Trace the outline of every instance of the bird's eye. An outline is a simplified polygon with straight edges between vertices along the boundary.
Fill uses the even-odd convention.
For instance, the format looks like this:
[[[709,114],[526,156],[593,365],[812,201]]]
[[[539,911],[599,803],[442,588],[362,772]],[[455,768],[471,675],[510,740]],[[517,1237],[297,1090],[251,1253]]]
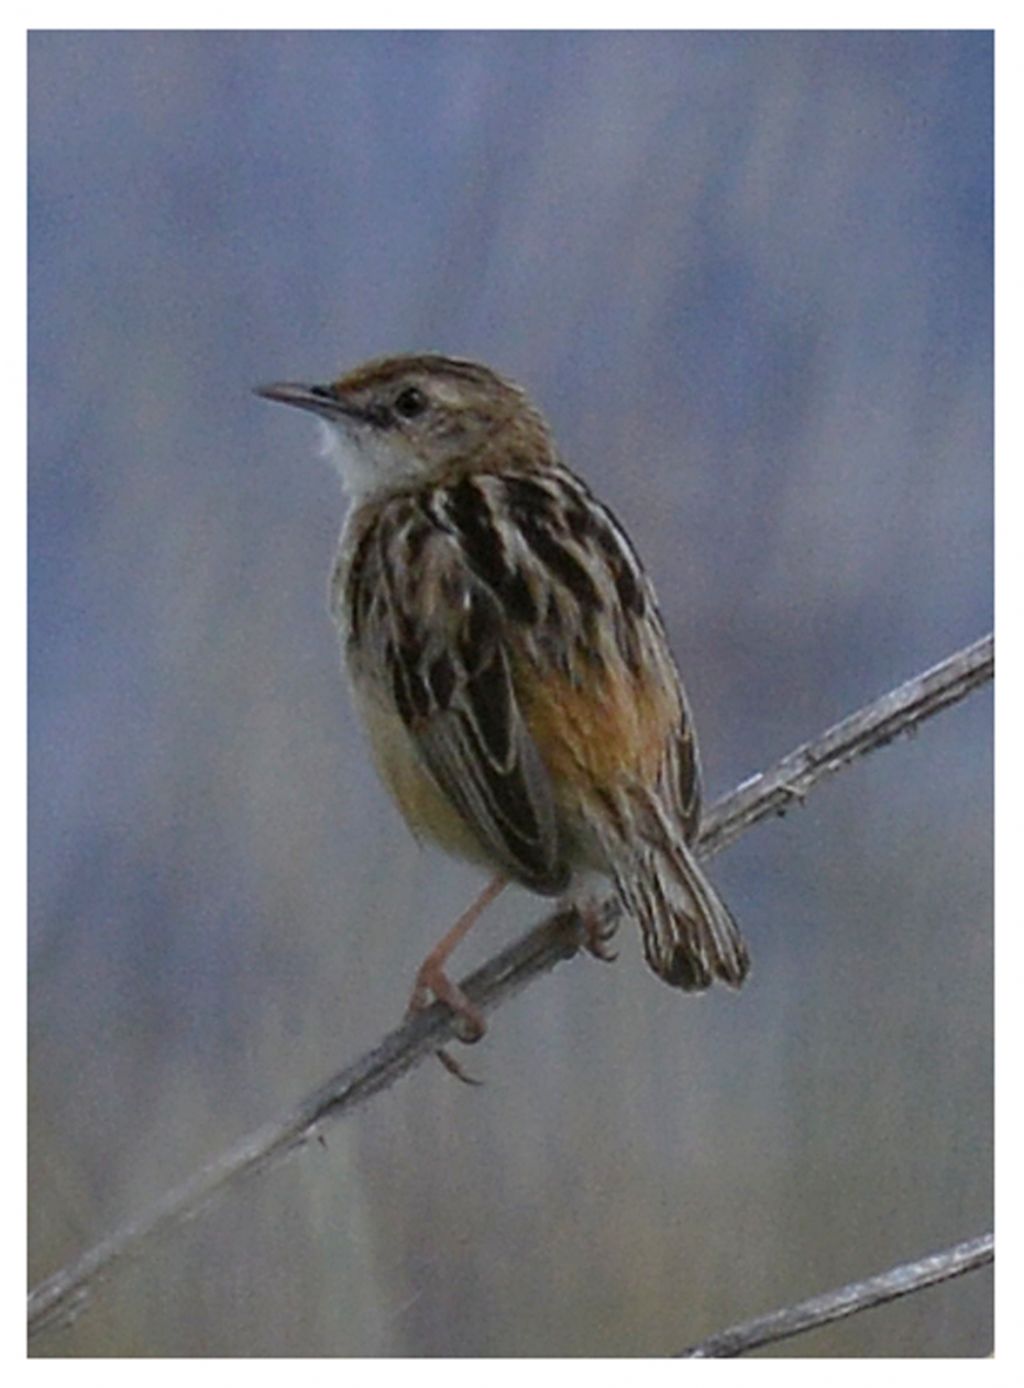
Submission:
[[[421,414],[427,407],[427,398],[421,390],[413,385],[402,390],[395,400],[394,407],[401,416],[407,419],[413,418]]]

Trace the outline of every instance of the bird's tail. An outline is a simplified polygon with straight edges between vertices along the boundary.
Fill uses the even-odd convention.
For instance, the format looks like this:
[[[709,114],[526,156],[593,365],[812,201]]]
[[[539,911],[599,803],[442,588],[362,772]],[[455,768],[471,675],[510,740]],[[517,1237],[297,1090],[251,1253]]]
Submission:
[[[661,807],[653,797],[644,805],[642,846],[615,873],[616,887],[627,911],[635,917],[641,928],[645,956],[652,969],[669,984],[687,990],[705,990],[716,978],[738,988],[746,977],[750,965],[746,946],[733,916],[701,868],[691,847],[667,820]]]

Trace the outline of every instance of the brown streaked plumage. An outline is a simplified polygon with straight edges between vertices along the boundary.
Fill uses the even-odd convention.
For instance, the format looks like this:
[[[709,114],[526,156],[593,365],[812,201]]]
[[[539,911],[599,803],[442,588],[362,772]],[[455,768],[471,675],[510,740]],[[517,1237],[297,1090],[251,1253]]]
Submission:
[[[541,893],[560,897],[594,871],[612,879],[625,908],[640,923],[647,960],[663,980],[697,990],[718,978],[738,987],[748,970],[746,950],[734,921],[698,865],[691,847],[700,827],[700,771],[691,717],[650,583],[620,524],[561,461],[543,419],[520,389],[477,363],[426,354],[373,361],[325,386],[272,385],[259,393],[316,412],[353,498],[331,584],[331,604],[378,769],[414,831],[496,871],[497,877],[422,966],[412,1002],[421,1007],[432,993],[452,1005],[475,1034],[482,1034],[483,1020],[444,973],[444,960],[504,880],[516,880]]]

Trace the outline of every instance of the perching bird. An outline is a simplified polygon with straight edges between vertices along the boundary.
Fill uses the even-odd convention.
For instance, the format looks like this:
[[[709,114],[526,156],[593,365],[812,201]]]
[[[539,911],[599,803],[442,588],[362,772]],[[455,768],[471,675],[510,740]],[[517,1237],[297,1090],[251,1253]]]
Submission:
[[[698,864],[692,848],[700,822],[700,771],[694,727],[651,584],[619,522],[561,460],[545,421],[522,390],[483,365],[433,354],[376,359],[326,385],[279,384],[258,388],[262,396],[311,411],[324,422],[326,441],[352,499],[332,577],[331,606],[345,649],[355,700],[365,722],[377,767],[414,832],[490,869],[490,883],[419,967],[410,1008],[417,1011],[435,995],[461,1017],[465,1040],[483,1035],[484,1019],[443,967],[451,951],[508,880],[545,895],[577,897],[596,873],[611,880],[625,911],[638,921],[648,964],[667,984],[703,990],[716,978],[738,987],[748,971],[748,956],[735,921]],[[592,944],[601,947],[597,919],[583,902]]]

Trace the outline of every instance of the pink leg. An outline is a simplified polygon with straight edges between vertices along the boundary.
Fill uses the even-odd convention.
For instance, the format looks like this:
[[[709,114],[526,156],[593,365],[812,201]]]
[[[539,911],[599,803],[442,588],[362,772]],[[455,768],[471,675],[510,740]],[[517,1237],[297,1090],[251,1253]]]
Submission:
[[[418,970],[407,1013],[412,1015],[429,1006],[431,996],[445,1003],[464,1024],[461,1037],[467,1044],[479,1040],[487,1030],[483,1015],[470,1001],[462,990],[444,973],[444,966],[449,956],[473,926],[483,912],[497,897],[508,883],[502,874],[493,878],[428,955]],[[454,1064],[444,1053],[439,1053],[450,1069]]]
[[[618,911],[605,912],[597,901],[590,901],[576,907],[584,929],[584,948],[597,959],[606,962],[613,962],[617,957],[617,952],[609,947],[610,943],[616,932]]]

